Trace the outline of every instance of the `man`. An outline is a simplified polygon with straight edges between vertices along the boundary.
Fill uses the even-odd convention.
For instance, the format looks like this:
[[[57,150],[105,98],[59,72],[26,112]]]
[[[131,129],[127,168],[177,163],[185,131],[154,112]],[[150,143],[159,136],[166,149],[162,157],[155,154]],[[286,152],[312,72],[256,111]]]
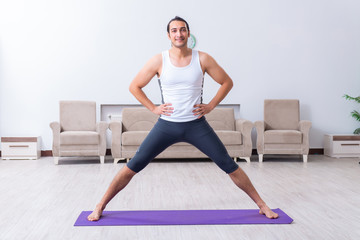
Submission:
[[[192,144],[210,157],[223,171],[227,173],[236,185],[246,193],[259,207],[259,212],[269,218],[277,218],[278,214],[273,212],[260,197],[247,176],[228,154],[224,146],[206,120],[204,116],[215,108],[221,102],[231,89],[233,85],[232,80],[210,55],[203,52],[192,50],[187,47],[187,41],[190,34],[188,23],[180,17],[176,17],[169,22],[167,27],[168,37],[171,41],[172,45],[171,49],[155,56],[147,62],[132,82],[129,89],[141,104],[160,117],[155,125],[128,164],[122,168],[113,180],[105,194],[94,210],[88,217],[88,221],[96,221],[100,218],[103,211],[111,199],[129,183],[133,176],[144,168],[148,163],[169,146],[177,142],[185,141]],[[157,107],[146,95],[142,90],[156,74],[159,79],[163,103]],[[220,86],[219,90],[211,101],[207,104],[202,103],[202,95],[203,77],[205,73],[211,76]]]

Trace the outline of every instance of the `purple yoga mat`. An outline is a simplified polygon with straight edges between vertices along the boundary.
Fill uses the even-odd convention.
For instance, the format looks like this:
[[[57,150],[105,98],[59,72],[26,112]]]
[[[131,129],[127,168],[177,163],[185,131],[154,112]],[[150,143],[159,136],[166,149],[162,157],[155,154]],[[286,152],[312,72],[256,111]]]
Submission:
[[[104,211],[102,216],[99,221],[92,222],[87,220],[87,217],[92,211],[83,211],[75,222],[74,226],[112,226],[145,225],[213,225],[236,224],[289,224],[294,221],[280,209],[278,208],[272,210],[280,215],[278,219],[268,219],[263,215],[259,214],[259,210],[255,209],[235,210],[165,210],[143,211]]]

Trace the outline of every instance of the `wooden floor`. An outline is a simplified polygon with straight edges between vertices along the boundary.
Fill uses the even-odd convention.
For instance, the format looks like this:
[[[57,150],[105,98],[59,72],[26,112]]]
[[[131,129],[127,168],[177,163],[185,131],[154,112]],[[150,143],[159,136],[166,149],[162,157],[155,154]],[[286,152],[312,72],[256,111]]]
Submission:
[[[0,160],[0,240],[31,239],[108,239],[143,239],[147,240],[202,239],[289,239],[293,240],[314,239],[360,239],[360,166],[358,158],[334,159],[319,155],[309,155],[309,161],[306,165],[297,157],[277,157],[265,158],[262,164],[258,163],[255,156],[250,164],[240,160],[239,165],[244,169],[263,198],[271,208],[280,208],[295,220],[292,224],[284,225],[220,225],[186,226],[149,226],[73,227],[74,223],[81,211],[93,209],[114,176],[124,163],[113,165],[110,157],[104,165],[100,165],[98,160],[92,159],[77,160],[70,158],[60,159],[60,164],[56,166],[50,157],[42,158],[38,160]],[[131,183],[109,204],[107,210],[169,210],[192,209],[253,209],[257,206],[241,191],[233,184],[230,178],[209,161],[172,161],[155,161],[135,177]]]

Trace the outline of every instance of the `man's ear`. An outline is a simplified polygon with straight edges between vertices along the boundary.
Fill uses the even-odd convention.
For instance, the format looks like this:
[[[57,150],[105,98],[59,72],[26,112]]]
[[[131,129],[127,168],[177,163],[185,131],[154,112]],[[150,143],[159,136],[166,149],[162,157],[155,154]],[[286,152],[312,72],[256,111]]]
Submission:
[[[168,39],[171,40],[170,34],[168,33],[167,32]]]

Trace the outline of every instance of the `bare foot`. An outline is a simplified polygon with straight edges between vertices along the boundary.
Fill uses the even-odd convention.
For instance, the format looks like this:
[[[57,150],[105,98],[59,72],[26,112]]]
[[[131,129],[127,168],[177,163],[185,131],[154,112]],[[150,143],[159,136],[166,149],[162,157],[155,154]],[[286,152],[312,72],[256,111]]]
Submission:
[[[98,221],[100,218],[102,214],[103,210],[103,208],[97,205],[95,209],[87,218],[89,221]]]
[[[279,217],[277,213],[273,212],[266,204],[265,206],[261,207],[259,211],[259,213],[264,215],[268,218],[273,219],[275,219]]]

